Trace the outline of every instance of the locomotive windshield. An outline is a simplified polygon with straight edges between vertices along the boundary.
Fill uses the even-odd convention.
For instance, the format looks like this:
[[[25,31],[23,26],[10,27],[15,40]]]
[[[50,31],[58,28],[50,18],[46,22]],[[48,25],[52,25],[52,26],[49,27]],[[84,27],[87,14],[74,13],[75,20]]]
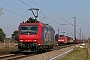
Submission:
[[[38,32],[38,26],[21,26],[20,29],[20,34],[37,34]]]

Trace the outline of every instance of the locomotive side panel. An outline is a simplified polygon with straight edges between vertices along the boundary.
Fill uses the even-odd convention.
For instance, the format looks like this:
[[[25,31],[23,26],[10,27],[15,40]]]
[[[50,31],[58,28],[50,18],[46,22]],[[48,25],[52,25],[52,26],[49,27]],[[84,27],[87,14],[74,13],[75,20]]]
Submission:
[[[48,31],[46,27],[42,27],[42,44],[45,45],[49,45],[47,44],[48,40]]]
[[[55,43],[52,43],[56,40],[54,38],[55,34],[54,30],[45,26],[43,26],[42,29],[42,41],[43,45],[51,45]]]
[[[54,41],[55,41],[55,31],[53,30],[51,30],[52,34],[51,32],[51,40]]]

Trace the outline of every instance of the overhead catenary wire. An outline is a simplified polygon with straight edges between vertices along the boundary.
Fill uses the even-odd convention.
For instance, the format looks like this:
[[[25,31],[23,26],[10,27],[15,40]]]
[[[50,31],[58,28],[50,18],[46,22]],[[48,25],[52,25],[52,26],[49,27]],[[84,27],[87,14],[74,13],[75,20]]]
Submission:
[[[24,2],[20,0],[19,1],[28,6],[32,8],[31,6]]]
[[[62,25],[60,23],[48,16],[41,12],[39,12],[43,15],[56,22],[60,25]],[[28,6],[32,8],[32,6],[28,5],[28,4],[20,0],[19,1]],[[61,19],[70,24],[73,26],[74,26],[74,25],[64,19],[60,17]],[[48,12],[48,11],[44,9],[44,10]],[[56,16],[55,14],[54,16]],[[31,1],[32,1],[33,0],[31,0]],[[35,2],[35,4],[36,4],[36,3]],[[39,5],[38,4],[38,6],[39,6]],[[41,6],[41,8],[42,8],[42,7]],[[50,12],[49,11],[49,13],[50,13]],[[53,14],[52,13],[52,15],[53,15]],[[63,25],[63,27],[64,27],[64,26]]]
[[[47,17],[43,17],[40,21],[41,21]]]
[[[56,16],[57,17],[58,17],[59,19],[59,17],[51,13],[42,7],[32,0],[31,0],[32,2],[44,10],[52,15]],[[61,19],[66,22],[72,25],[73,27],[74,25],[61,17],[60,16],[60,20]]]
[[[24,12],[28,12],[26,11],[25,11],[12,5],[4,1],[0,0],[0,2],[1,2],[14,8]]]
[[[28,18],[24,16],[17,13],[11,11],[4,8],[1,8],[4,10],[14,14],[22,17],[26,18]],[[4,3],[8,5],[21,11],[24,11],[14,6],[10,5],[10,4],[5,2],[1,0],[0,1],[0,2]]]
[[[32,0],[30,1],[32,2],[44,10],[52,15],[53,15],[61,19],[71,25],[73,26],[75,25],[71,23],[61,17],[59,17],[51,13],[42,7]],[[80,32],[75,31],[78,33]]]
[[[61,24],[50,17],[41,12],[40,13],[52,20],[56,22],[60,25],[61,25]],[[24,2],[20,0],[19,1],[28,6],[32,8],[33,7]],[[18,15],[26,18],[26,17],[16,13],[11,11],[8,11]],[[18,8],[11,5],[7,3],[9,5],[17,9],[18,9]],[[66,22],[68,23],[72,25],[72,24],[67,21]],[[6,2],[1,1],[4,3]],[[62,19],[61,16],[60,18]],[[65,21],[64,18],[63,20]],[[39,5],[38,4],[38,6],[39,6]],[[20,10],[20,9],[19,8],[19,10]]]
[[[60,16],[61,19],[73,26],[75,26],[73,24],[67,21],[61,17]]]
[[[1,0],[0,1],[8,5],[21,11],[24,11],[14,6],[12,6],[12,5]],[[16,13],[8,10],[7,9],[3,9],[7,11],[15,14],[26,18],[26,17]],[[39,12],[50,19],[54,21],[55,20],[50,17],[41,12]],[[32,8],[31,6],[24,2],[20,0],[19,1],[28,6]],[[61,25],[60,22],[59,24]],[[58,22],[57,21],[57,23],[58,23]]]
[[[48,16],[41,12],[39,12],[43,15],[56,22],[60,25],[62,25],[60,23]],[[32,8],[33,7],[24,2],[20,0],[19,1],[28,6]],[[39,5],[38,4],[38,6],[39,6]]]
[[[24,16],[17,13],[11,11],[4,8],[3,9],[11,13],[18,15],[22,17],[26,18],[28,18]],[[1,0],[0,1],[8,5],[21,11],[22,10],[12,5]],[[50,17],[41,12],[40,13],[45,16],[54,21],[55,20]],[[32,6],[28,5],[28,4],[20,0],[19,0],[20,2],[32,8]],[[58,23],[58,22],[57,21],[57,23]]]
[[[24,16],[17,13],[11,11],[4,8],[2,9],[6,11],[7,11],[16,15],[20,16],[24,18],[28,18]]]
[[[43,15],[56,22],[60,25],[61,25],[61,24],[50,17],[41,12],[39,12]]]
[[[17,13],[11,11],[4,8],[4,10],[5,10],[14,14],[18,15],[25,18],[28,18],[24,16]],[[60,25],[62,25],[60,23],[48,16],[41,12],[40,13],[52,20],[56,22]],[[64,19],[60,17],[59,18],[61,19],[73,26],[75,26],[73,24]],[[12,8],[17,8],[15,9],[22,10],[9,4],[5,2],[3,3],[6,3],[8,5],[14,7]],[[32,8],[31,6],[24,2],[20,0],[19,1]],[[48,12],[47,9],[46,11]],[[52,12],[51,14],[53,15]],[[0,1],[1,1],[2,0],[0,0]],[[31,1],[32,1],[33,0],[31,0]],[[38,4],[38,6],[39,6],[39,5]],[[49,13],[50,13],[50,12],[49,11]],[[55,15],[54,14],[54,16],[55,16]],[[77,31],[77,33],[78,33],[78,32]]]
[[[60,23],[50,17],[39,11],[42,15],[43,15],[56,22],[60,25],[62,25]],[[33,7],[24,2],[20,0],[19,0],[20,2],[32,8]]]
[[[55,21],[57,23],[60,25],[62,25],[60,23],[48,16],[40,11],[38,12],[45,16],[51,20]],[[27,6],[29,6],[30,8],[34,8],[23,1],[19,0],[19,1]],[[63,25],[63,27],[64,27],[64,26]]]

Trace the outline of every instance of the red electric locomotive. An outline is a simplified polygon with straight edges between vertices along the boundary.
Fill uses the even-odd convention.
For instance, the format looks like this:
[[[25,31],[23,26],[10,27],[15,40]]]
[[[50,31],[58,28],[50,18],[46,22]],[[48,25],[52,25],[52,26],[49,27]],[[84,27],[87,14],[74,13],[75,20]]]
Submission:
[[[52,47],[53,49],[53,44],[54,46],[56,42],[55,41],[55,37],[54,39],[55,33],[54,29],[50,26],[51,25],[45,24],[40,22],[35,19],[30,18],[30,19],[25,22],[20,23],[19,27],[18,28],[18,48],[20,51],[25,50],[35,51],[40,52],[44,50],[44,51],[47,50],[47,51],[51,49]]]
[[[56,45],[68,44],[73,43],[74,39],[73,41],[73,38],[67,36],[61,35],[59,36],[58,37],[58,44]]]
[[[30,19],[25,22],[20,23],[19,27],[18,28],[18,48],[20,51],[24,50],[25,51],[26,50],[35,51],[39,53],[40,52],[44,51],[48,51],[52,48],[53,48],[54,45],[58,43],[55,41],[55,32],[53,28],[48,24],[45,24],[39,21],[38,22],[36,18],[38,17],[38,10],[40,9],[34,8],[32,8],[28,10],[31,10],[35,18],[36,19],[30,18],[28,18]],[[36,17],[33,11],[33,10],[36,10],[37,14],[37,15]]]

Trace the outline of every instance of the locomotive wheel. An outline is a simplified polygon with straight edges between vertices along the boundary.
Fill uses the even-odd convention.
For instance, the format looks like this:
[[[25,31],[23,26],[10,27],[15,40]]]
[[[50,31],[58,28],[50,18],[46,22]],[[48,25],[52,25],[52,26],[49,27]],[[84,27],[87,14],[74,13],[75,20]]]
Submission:
[[[38,48],[37,51],[38,54],[41,54],[42,53],[42,49],[40,48]]]
[[[23,48],[18,46],[18,50],[21,51],[23,51]]]
[[[38,47],[37,51],[38,55],[40,53],[40,49]]]
[[[48,48],[47,50],[49,53],[50,49],[50,48]]]
[[[51,49],[53,49],[53,45],[51,45]]]
[[[42,52],[45,53],[46,51],[45,47],[44,49],[43,47]]]
[[[49,53],[50,49],[50,46],[48,46],[47,50]]]

